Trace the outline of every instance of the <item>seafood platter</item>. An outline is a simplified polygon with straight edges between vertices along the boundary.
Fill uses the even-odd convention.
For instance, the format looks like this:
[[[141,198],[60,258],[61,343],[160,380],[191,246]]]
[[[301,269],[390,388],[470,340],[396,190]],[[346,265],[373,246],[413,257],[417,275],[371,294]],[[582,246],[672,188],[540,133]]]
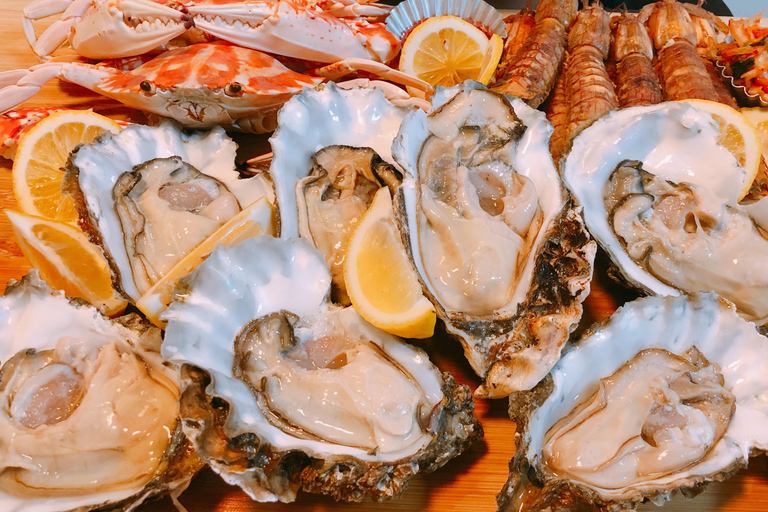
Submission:
[[[0,281],[6,282],[0,311],[0,512],[335,510],[642,511],[768,510],[768,18],[721,19],[697,5],[661,0],[636,13],[606,12],[598,2],[540,0],[536,11],[500,12],[482,1],[407,0],[395,7],[364,0],[4,0],[0,13],[0,182]]]

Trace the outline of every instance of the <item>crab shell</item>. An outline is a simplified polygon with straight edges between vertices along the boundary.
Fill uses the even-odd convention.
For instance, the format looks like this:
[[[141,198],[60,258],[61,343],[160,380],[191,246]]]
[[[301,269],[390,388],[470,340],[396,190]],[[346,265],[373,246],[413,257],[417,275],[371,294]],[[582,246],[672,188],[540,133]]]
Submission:
[[[119,71],[124,62],[114,61],[115,71],[109,70],[109,60],[97,66],[103,78],[93,85],[95,91],[136,109],[175,119],[185,125],[195,127],[208,127],[216,125],[232,126],[240,130],[261,133],[269,132],[275,129],[277,111],[287,100],[307,86],[313,87],[323,80],[293,72],[272,57],[259,51],[219,42],[215,43],[203,43],[167,51],[143,63],[134,69]],[[77,77],[75,68],[73,77]]]
[[[517,427],[515,456],[510,466],[510,477],[497,499],[500,511],[536,509],[570,509],[591,504],[596,510],[625,510],[648,498],[660,506],[678,490],[687,495],[696,495],[709,481],[720,481],[746,466],[748,455],[768,449],[768,345],[752,324],[738,317],[732,304],[711,294],[696,294],[692,296],[642,298],[624,305],[612,317],[590,329],[560,360],[547,377],[532,390],[511,395],[509,413]],[[637,475],[633,484],[601,488],[553,471],[543,453],[544,439],[554,424],[598,390],[598,384],[646,349],[662,349],[678,357],[693,347],[722,375],[724,389],[735,397],[735,410],[722,437],[700,459],[679,470]],[[601,444],[613,435],[598,436],[584,442],[590,445],[583,453],[586,458],[601,450]],[[623,418],[631,417],[638,401],[618,405],[618,414]],[[656,383],[638,378],[633,380],[632,388],[651,387]],[[624,426],[620,418],[608,418],[613,433]],[[628,429],[629,435],[641,435]]]

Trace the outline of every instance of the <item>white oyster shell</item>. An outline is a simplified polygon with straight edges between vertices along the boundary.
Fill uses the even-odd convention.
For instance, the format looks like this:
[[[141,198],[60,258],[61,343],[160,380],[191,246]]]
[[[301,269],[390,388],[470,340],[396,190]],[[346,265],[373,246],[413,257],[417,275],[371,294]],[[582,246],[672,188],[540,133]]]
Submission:
[[[396,106],[390,102],[378,87],[360,87],[347,90],[341,89],[333,83],[327,83],[315,89],[308,89],[290,99],[278,113],[278,127],[270,140],[274,155],[270,169],[275,188],[279,219],[279,231],[282,238],[299,237],[299,222],[295,189],[298,181],[307,176],[311,169],[310,157],[324,147],[338,144],[356,147],[370,147],[385,161],[394,164],[390,148],[402,120],[414,108]]]
[[[447,140],[459,121],[471,126],[488,121],[468,120],[452,120],[442,124],[428,120],[428,116],[442,110],[453,113],[461,110],[448,102],[461,93],[465,98],[474,89],[485,90],[480,85],[467,82],[461,86],[437,89],[430,114],[418,111],[408,115],[402,124],[392,150],[397,161],[407,173],[398,195],[398,206],[403,236],[426,293],[435,305],[449,332],[462,342],[467,357],[474,370],[487,381],[476,391],[479,396],[501,397],[517,390],[531,388],[546,374],[559,357],[562,347],[581,316],[581,303],[589,292],[595,248],[585,231],[578,210],[574,208],[554,166],[549,151],[549,138],[553,129],[543,114],[530,108],[518,99],[510,98],[512,109],[522,123],[520,140],[506,143],[504,155],[483,165],[507,174],[509,166],[533,188],[534,203],[540,212],[540,222],[532,221],[517,263],[511,292],[504,303],[496,301],[490,312],[474,313],[468,310],[486,294],[474,279],[466,279],[472,286],[470,291],[454,291],[459,301],[448,302],[442,275],[429,276],[426,258],[436,259],[434,246],[428,247],[424,233],[433,225],[423,212],[424,197],[420,187],[420,156],[427,140],[432,136]],[[479,263],[486,254],[512,259],[507,250],[486,247],[498,233],[495,225],[504,214],[493,216],[482,212],[478,215],[462,214],[461,222],[488,222],[485,230],[494,236],[479,235],[473,227],[460,245],[461,259],[455,266],[465,267],[468,274],[491,274],[506,261],[497,261],[493,264]],[[451,236],[461,238],[462,230],[456,229]],[[476,186],[470,178],[467,190]],[[487,280],[493,285],[496,278]]]
[[[6,294],[0,298],[0,363],[0,393],[3,397],[0,418],[0,508],[6,511],[57,512],[105,507],[111,510],[132,510],[149,497],[170,492],[181,493],[201,465],[199,459],[189,450],[178,421],[178,380],[175,371],[164,364],[159,354],[160,332],[133,314],[114,321],[103,316],[92,306],[68,300],[60,293],[52,293],[34,271],[19,283],[10,283]]]
[[[80,217],[87,216],[90,231],[105,252],[121,291],[135,302],[148,290],[147,284],[135,277],[130,260],[142,256],[136,248],[127,246],[123,229],[117,215],[113,191],[120,176],[147,162],[160,158],[179,157],[205,175],[219,180],[234,196],[242,209],[262,197],[270,197],[272,192],[261,179],[241,179],[235,168],[236,145],[219,126],[207,132],[185,132],[174,122],[166,122],[156,127],[130,125],[116,135],[105,135],[92,144],[83,146],[71,157],[71,164],[77,171],[77,184],[85,210]],[[178,225],[173,223],[183,212],[170,211],[168,215],[159,215],[155,218],[147,217],[147,222],[161,225],[172,233],[187,232],[190,226],[186,220]],[[172,263],[182,258],[185,254],[171,254]],[[160,236],[165,239],[172,237],[166,233]]]
[[[730,151],[718,143],[719,126],[708,113],[684,102],[670,102],[648,107],[637,107],[609,113],[581,132],[574,140],[570,151],[562,164],[563,179],[583,209],[585,223],[591,234],[607,252],[626,280],[648,292],[675,296],[683,292],[714,291],[735,303],[744,317],[761,325],[768,320],[768,238],[754,225],[761,223],[758,210],[745,208],[737,203],[747,174]],[[612,214],[605,210],[606,185],[619,164],[624,160],[640,161],[643,170],[674,184],[685,184],[697,206],[692,211],[697,225],[696,229],[664,227],[655,220],[656,204],[626,221],[627,229],[635,232],[620,239],[611,223]],[[654,264],[643,263],[651,256],[640,258],[629,256],[628,243],[637,254],[645,245],[652,246]]]
[[[162,352],[168,360],[181,366],[184,386],[181,409],[186,430],[202,457],[228,482],[239,485],[257,501],[292,501],[298,488],[356,502],[368,494],[378,501],[398,495],[414,472],[437,468],[466,447],[481,432],[472,415],[468,389],[439,374],[423,352],[370,325],[351,308],[332,307],[327,301],[331,277],[321,254],[305,239],[285,240],[258,236],[231,247],[220,247],[177,287],[176,297],[164,315],[167,325]],[[269,329],[270,335],[280,332],[280,347],[257,330],[273,318],[293,324],[290,333]],[[312,354],[319,350],[329,356],[322,364]]]
[[[768,345],[752,324],[739,317],[731,304],[710,293],[692,296],[643,298],[624,305],[610,319],[594,328],[560,359],[547,378],[531,391],[518,393],[510,397],[510,416],[518,424],[517,449],[509,480],[499,497],[500,510],[542,509],[552,505],[554,511],[587,502],[600,510],[617,510],[648,498],[661,505],[676,490],[694,489],[709,481],[722,479],[743,466],[751,452],[768,450]],[[613,375],[626,363],[646,349],[661,349],[680,357],[693,346],[723,378],[722,388],[735,397],[735,409],[721,438],[712,440],[709,428],[693,425],[702,416],[691,407],[700,406],[700,402],[674,404],[679,395],[667,388],[667,396],[661,395],[664,381],[638,376],[633,379],[632,389],[649,389],[636,400],[627,400],[611,405],[602,421],[604,436],[598,435],[572,445],[577,454],[582,452],[585,466],[618,439],[626,439],[624,448],[628,453],[611,451],[616,458],[627,457],[629,469],[639,463],[662,464],[658,471],[623,475],[626,483],[602,487],[553,470],[544,449],[545,441],[556,423],[597,391],[601,380]],[[681,412],[675,421],[662,422],[662,431],[669,433],[669,453],[680,449],[695,450],[700,442],[703,452],[696,460],[666,467],[663,456],[642,462],[642,451],[657,448],[632,420],[639,415],[644,430],[653,419],[654,410],[632,410],[642,408],[647,398],[668,405],[664,410]]]

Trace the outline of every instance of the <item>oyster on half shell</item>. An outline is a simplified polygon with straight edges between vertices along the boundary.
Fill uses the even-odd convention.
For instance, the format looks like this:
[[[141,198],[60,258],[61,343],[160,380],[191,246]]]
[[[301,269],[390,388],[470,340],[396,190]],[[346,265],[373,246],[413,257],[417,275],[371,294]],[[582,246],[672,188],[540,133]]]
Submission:
[[[202,464],[187,442],[178,419],[179,384],[175,370],[165,365],[160,356],[160,331],[135,315],[127,315],[114,321],[103,316],[92,306],[51,291],[33,272],[18,283],[10,282],[5,295],[0,298],[0,404],[0,509],[7,511],[131,510],[152,496],[182,492]]]
[[[760,325],[768,321],[768,216],[760,214],[765,200],[746,207],[738,202],[745,189],[745,170],[730,151],[718,144],[719,125],[709,114],[690,104],[672,102],[649,107],[638,107],[609,113],[581,132],[575,139],[562,165],[563,179],[583,208],[585,222],[590,232],[610,256],[625,281],[647,292],[665,295],[678,295],[682,292],[713,291],[734,303],[741,316]]]
[[[234,166],[236,145],[220,127],[207,132],[183,132],[175,123],[167,122],[157,127],[130,125],[116,135],[106,134],[93,143],[79,148],[70,158],[66,187],[75,200],[84,229],[103,250],[113,272],[113,280],[118,290],[136,302],[182,258],[242,210],[260,198],[272,196],[271,185],[259,178],[241,179]]]
[[[507,484],[497,498],[500,511],[537,510],[626,510],[647,499],[661,506],[676,491],[695,496],[708,481],[720,481],[746,466],[749,455],[768,448],[768,345],[752,324],[737,316],[734,306],[710,293],[691,296],[642,298],[623,306],[610,319],[593,328],[563,356],[547,377],[532,390],[511,395],[509,413],[517,425],[516,450]]]
[[[474,370],[485,380],[475,393],[479,396],[498,397],[534,386],[556,362],[565,343],[581,317],[583,300],[589,292],[595,246],[586,232],[579,213],[562,184],[549,154],[548,141],[553,129],[543,115],[515,99],[511,101],[478,85],[467,84],[437,91],[430,114],[419,111],[410,114],[402,124],[392,149],[396,160],[408,173],[396,199],[399,219],[408,250],[418,272],[427,296],[432,300],[449,333],[459,339]]]
[[[183,387],[181,406],[184,428],[202,458],[229,483],[238,485],[257,501],[294,501],[298,489],[326,494],[342,500],[360,501],[367,495],[378,502],[399,495],[416,472],[434,470],[464,450],[483,431],[473,415],[472,394],[430,363],[425,353],[368,324],[354,309],[329,304],[331,278],[323,257],[306,239],[279,239],[257,236],[234,246],[217,248],[203,264],[179,283],[174,301],[164,315],[168,323],[161,353],[181,368]]]
[[[275,189],[276,201],[279,218],[279,233],[282,238],[298,237],[301,231],[307,232],[307,206],[304,198],[305,182],[298,183],[310,174],[314,167],[313,156],[325,147],[340,145],[357,148],[371,148],[384,163],[395,164],[390,151],[392,142],[404,117],[415,108],[397,106],[389,101],[382,90],[376,87],[359,87],[347,90],[339,88],[331,82],[303,92],[293,97],[283,106],[278,115],[278,126],[270,141],[274,154],[270,170]]]

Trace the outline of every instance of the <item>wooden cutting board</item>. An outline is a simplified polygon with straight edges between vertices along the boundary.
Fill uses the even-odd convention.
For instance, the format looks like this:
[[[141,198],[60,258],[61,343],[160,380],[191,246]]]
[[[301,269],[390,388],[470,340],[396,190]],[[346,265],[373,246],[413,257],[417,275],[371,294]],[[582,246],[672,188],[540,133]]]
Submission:
[[[179,500],[191,512],[213,512],[277,511],[292,512],[339,510],[357,511],[366,510],[435,511],[463,511],[482,512],[496,510],[495,497],[507,478],[509,461],[513,454],[515,425],[508,419],[505,400],[479,400],[476,404],[476,413],[485,428],[485,438],[443,468],[429,475],[418,475],[400,499],[386,503],[339,504],[327,498],[302,493],[294,504],[257,504],[236,487],[229,486],[210,470],[203,470]],[[666,512],[703,511],[768,512],[768,466],[764,455],[752,460],[749,468],[726,482],[712,484],[693,501],[678,496],[665,506]],[[0,46],[0,71],[29,67],[39,62],[30,50],[22,32],[20,12],[27,0],[3,0],[0,6],[0,32],[3,40]],[[91,108],[102,113],[124,116],[129,112],[110,100],[102,98],[80,87],[53,80],[24,106],[70,106],[74,108]],[[581,329],[610,315],[618,306],[636,295],[618,286],[607,277],[605,259],[601,256],[598,261],[590,295],[587,300]],[[458,381],[474,388],[480,383],[464,359],[459,344],[442,334],[421,344],[440,368],[453,374]],[[0,283],[23,276],[30,267],[16,243],[5,215],[0,215]],[[15,209],[15,202],[11,189],[10,161],[0,159],[0,209]],[[143,505],[139,512],[170,512],[176,510],[168,498]],[[263,139],[239,138],[241,146],[264,145]],[[640,510],[648,511],[656,509],[653,505],[643,505]]]

